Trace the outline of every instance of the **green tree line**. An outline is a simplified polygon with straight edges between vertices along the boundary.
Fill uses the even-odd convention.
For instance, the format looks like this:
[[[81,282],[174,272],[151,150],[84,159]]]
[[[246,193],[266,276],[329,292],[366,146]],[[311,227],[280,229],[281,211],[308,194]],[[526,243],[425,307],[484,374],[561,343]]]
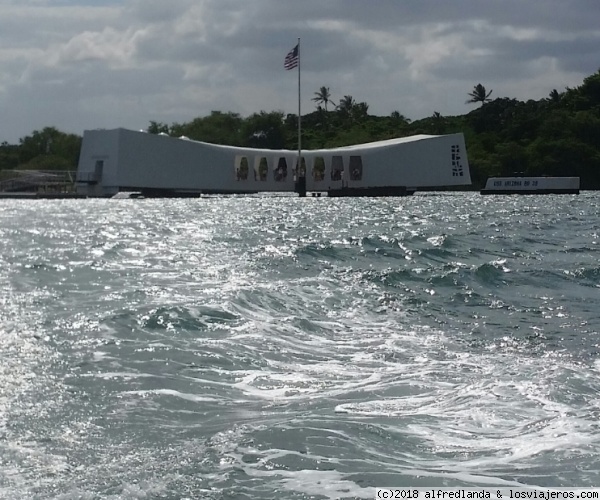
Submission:
[[[40,131],[36,130],[30,135],[20,139],[18,145],[13,145],[3,142],[0,146],[0,170],[7,169],[40,170],[75,170],[77,166],[81,144],[81,137],[75,134],[64,133],[53,127],[47,127]]]
[[[479,83],[468,94],[466,104],[481,103],[478,107],[463,115],[443,116],[434,110],[431,116],[411,122],[397,109],[386,116],[375,116],[368,113],[369,105],[358,101],[346,94],[336,102],[325,85],[314,93],[315,110],[302,116],[302,149],[328,148],[422,134],[464,133],[474,189],[481,187],[489,176],[520,174],[580,176],[583,189],[600,189],[600,70],[583,80],[581,85],[561,91],[554,90],[546,97],[525,102],[506,97],[490,98],[492,92]],[[297,115],[273,111],[261,111],[246,117],[231,112],[213,111],[207,116],[196,118],[189,122],[168,124],[151,121],[146,131],[219,144],[272,149],[297,149]],[[19,145],[0,144],[0,168],[76,169],[81,138],[71,134],[64,134],[51,126],[19,140]]]

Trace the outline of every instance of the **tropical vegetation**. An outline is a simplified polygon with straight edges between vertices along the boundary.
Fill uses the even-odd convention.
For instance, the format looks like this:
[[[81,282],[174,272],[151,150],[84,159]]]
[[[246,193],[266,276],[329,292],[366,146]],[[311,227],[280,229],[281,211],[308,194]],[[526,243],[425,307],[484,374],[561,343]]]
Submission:
[[[323,104],[325,111],[329,111],[327,107],[329,103],[334,103],[331,100],[331,96],[330,92],[329,87],[322,86],[318,92],[315,92],[315,97],[312,98],[312,101],[315,101],[318,105]]]
[[[470,98],[466,103],[475,103],[480,102],[483,104],[490,101],[490,97],[492,90],[486,93],[486,89],[481,83],[477,83],[479,84],[475,85],[473,91],[468,94]]]
[[[358,102],[352,95],[345,95],[335,104],[328,87],[323,86],[314,94],[315,110],[302,116],[302,149],[327,148],[394,138],[417,134],[441,134],[464,132],[474,188],[480,187],[489,176],[521,174],[532,175],[567,175],[580,176],[583,189],[600,189],[600,70],[583,80],[581,85],[561,91],[555,89],[539,100],[520,101],[509,97],[490,98],[491,91],[480,83],[467,93],[469,103],[482,103],[477,108],[458,116],[443,116],[437,110],[427,117],[412,122],[397,109],[386,116],[369,115],[367,102]],[[190,122],[168,124],[152,121],[146,131],[150,133],[166,133],[173,136],[222,144],[275,149],[297,149],[297,115],[273,111],[260,111],[246,117],[231,112],[213,111],[207,116],[196,118]],[[0,169],[75,169],[81,141],[79,136],[63,133],[51,126],[21,139],[18,145],[0,144]]]

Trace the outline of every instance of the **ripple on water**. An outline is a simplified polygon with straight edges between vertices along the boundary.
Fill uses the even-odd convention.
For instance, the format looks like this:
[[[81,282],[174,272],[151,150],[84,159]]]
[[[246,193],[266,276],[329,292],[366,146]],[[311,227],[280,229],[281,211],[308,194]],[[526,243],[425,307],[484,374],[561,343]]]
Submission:
[[[598,482],[600,382],[597,303],[598,271],[597,208],[595,196],[485,199],[466,193],[394,199],[317,199],[232,197],[191,200],[84,200],[36,205],[8,200],[0,220],[0,332],[0,496],[44,498],[308,498],[372,498],[375,486],[487,485],[592,486]]]

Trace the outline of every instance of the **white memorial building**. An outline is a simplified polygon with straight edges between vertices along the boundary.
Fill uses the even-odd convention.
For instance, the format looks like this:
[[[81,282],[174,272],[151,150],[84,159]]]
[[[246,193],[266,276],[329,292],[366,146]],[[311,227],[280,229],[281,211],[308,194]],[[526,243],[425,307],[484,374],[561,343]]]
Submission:
[[[339,148],[301,151],[301,168],[297,169],[299,151],[259,149],[218,145],[191,140],[122,129],[92,130],[84,133],[77,175],[78,193],[92,197],[111,197],[120,191],[139,192],[146,196],[196,196],[202,194],[225,194],[271,192],[326,193],[330,196],[375,196],[412,194],[415,190],[470,185],[471,181],[463,134],[438,135],[419,135]]]

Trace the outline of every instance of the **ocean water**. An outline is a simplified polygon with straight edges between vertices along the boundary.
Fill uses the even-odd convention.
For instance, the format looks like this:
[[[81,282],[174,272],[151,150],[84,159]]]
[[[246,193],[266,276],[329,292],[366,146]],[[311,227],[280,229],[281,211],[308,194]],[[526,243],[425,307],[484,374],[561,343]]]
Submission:
[[[0,499],[354,499],[373,498],[376,486],[600,486],[600,195],[586,191],[578,196],[491,196],[427,193],[405,198],[346,199],[275,197],[217,197],[187,200],[0,200]]]

